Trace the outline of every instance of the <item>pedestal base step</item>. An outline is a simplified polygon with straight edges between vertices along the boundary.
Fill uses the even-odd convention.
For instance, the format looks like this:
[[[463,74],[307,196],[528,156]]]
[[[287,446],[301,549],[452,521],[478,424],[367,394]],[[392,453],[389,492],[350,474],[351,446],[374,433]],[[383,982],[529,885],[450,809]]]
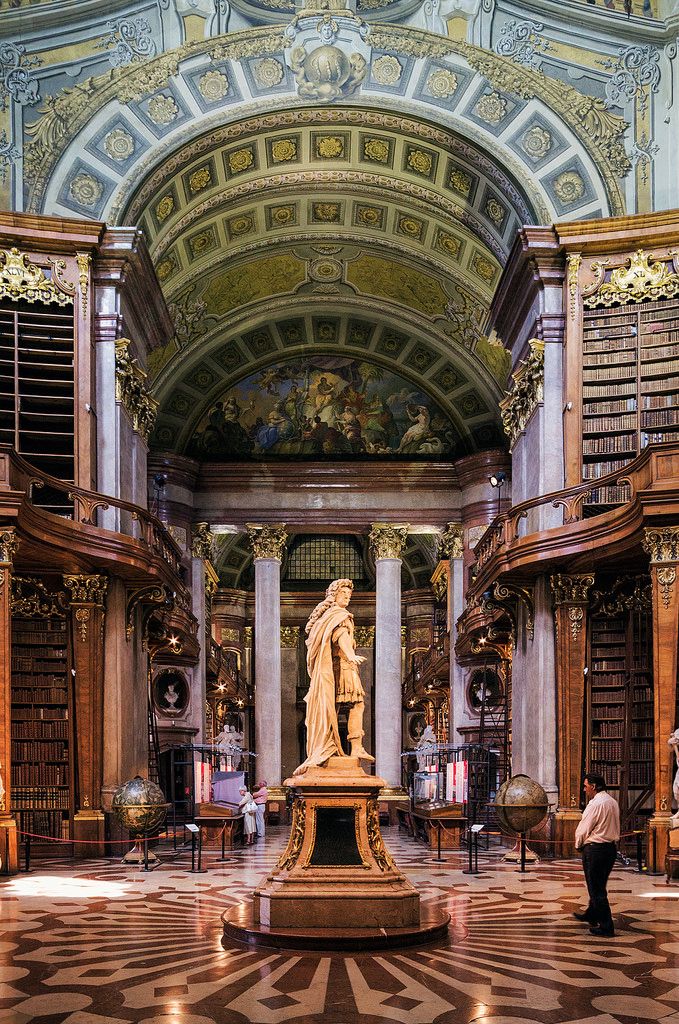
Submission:
[[[251,900],[224,912],[222,916],[224,939],[254,945],[281,948],[336,951],[341,950],[382,949],[397,948],[421,944],[448,937],[450,915],[438,909],[420,906],[420,924],[403,927],[369,928],[311,928],[268,926],[256,923],[254,905]]]

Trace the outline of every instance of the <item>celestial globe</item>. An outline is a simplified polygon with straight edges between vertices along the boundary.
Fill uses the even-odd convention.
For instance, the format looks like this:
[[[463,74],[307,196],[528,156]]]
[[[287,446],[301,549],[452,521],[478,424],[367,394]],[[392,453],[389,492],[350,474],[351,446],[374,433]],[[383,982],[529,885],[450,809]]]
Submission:
[[[148,835],[156,831],[165,819],[168,804],[160,787],[153,782],[138,776],[121,786],[114,792],[111,806],[112,812],[120,824],[134,835],[141,836]]]
[[[548,797],[541,785],[524,774],[517,774],[502,784],[496,795],[495,806],[499,823],[508,831],[517,834],[526,833],[541,823],[546,816],[549,805]]]

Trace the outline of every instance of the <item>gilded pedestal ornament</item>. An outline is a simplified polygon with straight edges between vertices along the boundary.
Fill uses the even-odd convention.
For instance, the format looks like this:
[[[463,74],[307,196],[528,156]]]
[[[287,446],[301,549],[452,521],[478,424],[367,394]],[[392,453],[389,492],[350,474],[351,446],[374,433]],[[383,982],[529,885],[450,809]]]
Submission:
[[[529,357],[521,362],[518,368],[512,375],[512,381],[506,397],[499,403],[505,432],[509,438],[511,451],[535,410],[542,401],[544,380],[544,342],[532,338],[529,342]]]

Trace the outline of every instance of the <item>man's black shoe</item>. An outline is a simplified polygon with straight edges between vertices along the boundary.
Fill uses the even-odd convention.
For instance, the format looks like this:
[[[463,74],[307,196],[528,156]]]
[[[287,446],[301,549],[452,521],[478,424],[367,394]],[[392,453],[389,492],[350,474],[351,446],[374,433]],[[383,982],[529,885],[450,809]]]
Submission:
[[[614,928],[609,926],[595,925],[589,928],[590,934],[600,937],[614,937],[615,933]]]
[[[578,911],[572,913],[576,920],[583,922],[587,922],[592,923],[589,915],[587,911],[583,912],[576,912]]]

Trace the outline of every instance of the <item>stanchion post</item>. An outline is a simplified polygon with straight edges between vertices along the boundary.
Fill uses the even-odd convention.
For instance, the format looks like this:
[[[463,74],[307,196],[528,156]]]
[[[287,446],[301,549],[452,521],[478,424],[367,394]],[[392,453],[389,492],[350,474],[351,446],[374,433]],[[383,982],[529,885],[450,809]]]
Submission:
[[[637,860],[638,872],[642,872],[643,869],[642,864],[642,835],[641,831],[637,831],[636,836],[636,844]]]
[[[225,843],[226,823],[223,824],[221,835],[221,860],[224,861],[225,859]]]
[[[198,836],[198,872],[202,872],[202,829],[199,829]]]
[[[195,863],[196,841],[196,837],[195,832],[191,831],[191,840],[192,844],[191,853],[192,862],[191,873],[195,872]]]
[[[148,872],[149,868],[148,855],[148,837],[144,836],[144,871]]]
[[[524,873],[526,869],[526,833],[522,832],[520,835],[520,872]]]
[[[5,873],[9,875],[10,871],[9,856],[9,830],[5,828],[5,852],[3,868]]]
[[[25,861],[24,872],[27,873],[30,871],[30,858],[31,836],[30,834],[27,834],[25,838]]]

